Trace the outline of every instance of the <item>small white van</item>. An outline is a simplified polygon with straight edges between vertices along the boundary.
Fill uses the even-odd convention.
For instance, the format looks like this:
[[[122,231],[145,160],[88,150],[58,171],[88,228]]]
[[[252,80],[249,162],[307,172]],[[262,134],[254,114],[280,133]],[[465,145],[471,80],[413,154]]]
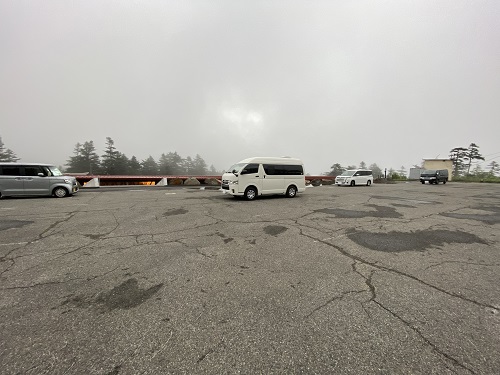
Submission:
[[[292,198],[297,194],[305,191],[305,177],[303,163],[301,160],[288,157],[254,157],[245,159],[230,167],[228,171],[222,175],[222,192],[230,194],[234,196],[243,196],[248,200],[252,200],[261,195],[282,194]]]

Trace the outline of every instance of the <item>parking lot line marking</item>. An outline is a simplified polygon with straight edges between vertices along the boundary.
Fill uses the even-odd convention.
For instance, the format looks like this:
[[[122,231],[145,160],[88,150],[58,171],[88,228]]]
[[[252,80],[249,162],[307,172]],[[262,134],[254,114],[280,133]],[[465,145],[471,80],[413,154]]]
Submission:
[[[0,244],[0,246],[4,246],[17,245],[21,245],[28,244],[28,242],[20,242],[18,243],[12,243]]]

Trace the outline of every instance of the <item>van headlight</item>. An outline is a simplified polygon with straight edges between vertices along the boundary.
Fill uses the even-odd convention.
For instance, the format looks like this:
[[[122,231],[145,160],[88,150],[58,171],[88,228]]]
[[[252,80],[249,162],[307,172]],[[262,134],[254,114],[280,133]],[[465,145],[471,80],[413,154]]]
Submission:
[[[238,184],[238,181],[230,181],[229,183],[234,185]]]
[[[64,182],[67,184],[71,184],[71,180],[69,179],[64,179]]]

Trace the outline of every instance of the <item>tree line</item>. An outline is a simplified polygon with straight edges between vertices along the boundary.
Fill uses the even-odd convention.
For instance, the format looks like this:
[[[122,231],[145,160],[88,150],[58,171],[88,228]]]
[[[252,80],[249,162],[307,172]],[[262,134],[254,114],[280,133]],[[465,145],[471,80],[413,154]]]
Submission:
[[[189,156],[185,158],[181,157],[177,152],[162,153],[157,162],[151,155],[140,162],[135,156],[129,158],[123,153],[118,151],[112,138],[107,137],[104,153],[100,156],[97,153],[93,141],[87,141],[82,144],[78,142],[75,146],[73,154],[67,161],[66,166],[66,172],[77,173],[89,172],[91,174],[118,175],[180,175],[184,174],[189,175],[215,175],[220,174],[212,165],[208,168],[206,163],[202,157],[198,154],[193,158]]]
[[[222,174],[215,169],[212,164],[209,168],[201,156],[197,154],[194,158],[189,156],[185,158],[181,157],[177,152],[162,153],[157,162],[151,155],[144,160],[140,161],[134,156],[129,158],[123,153],[118,151],[112,138],[107,137],[104,153],[99,156],[92,140],[76,144],[73,153],[66,162],[66,168],[60,168],[69,173],[83,173],[113,175],[217,175]],[[0,136],[0,161],[5,162],[16,162],[20,160],[14,152],[6,148]]]

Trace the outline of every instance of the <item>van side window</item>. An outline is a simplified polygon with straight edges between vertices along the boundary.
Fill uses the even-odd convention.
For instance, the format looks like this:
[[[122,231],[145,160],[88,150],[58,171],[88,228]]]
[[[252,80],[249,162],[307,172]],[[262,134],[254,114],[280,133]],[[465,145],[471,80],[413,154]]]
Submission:
[[[20,167],[18,166],[5,166],[5,165],[1,168],[2,172],[1,175],[12,176],[20,176],[21,174]]]
[[[303,169],[302,165],[278,165],[264,164],[263,166],[266,174],[269,175],[303,175]]]
[[[284,174],[289,175],[303,175],[303,169],[302,165],[283,165],[285,172]]]
[[[275,170],[275,166],[273,165],[268,164],[264,164],[263,166],[264,170],[267,175],[273,175],[277,174]]]
[[[259,164],[248,164],[241,172],[242,176],[244,174],[251,174],[258,173]]]
[[[25,175],[28,176],[38,176],[38,173],[43,173],[42,169],[38,166],[25,166],[24,169]]]

